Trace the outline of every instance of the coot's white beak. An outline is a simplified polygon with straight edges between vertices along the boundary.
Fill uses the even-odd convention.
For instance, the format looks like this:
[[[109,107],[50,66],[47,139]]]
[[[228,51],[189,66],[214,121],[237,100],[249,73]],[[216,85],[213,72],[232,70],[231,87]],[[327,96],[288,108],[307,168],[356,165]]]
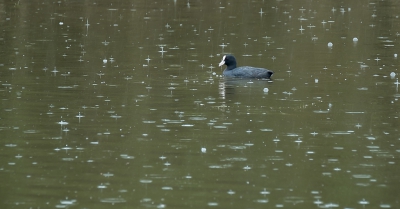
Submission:
[[[225,61],[226,55],[224,55],[221,62],[219,63],[219,67],[223,66],[225,63]]]

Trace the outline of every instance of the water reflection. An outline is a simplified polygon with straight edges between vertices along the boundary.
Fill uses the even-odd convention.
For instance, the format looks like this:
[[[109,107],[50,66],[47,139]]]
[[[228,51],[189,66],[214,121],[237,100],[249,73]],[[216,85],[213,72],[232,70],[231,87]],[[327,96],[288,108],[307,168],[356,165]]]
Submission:
[[[219,90],[220,98],[225,100],[229,100],[229,101],[236,97],[235,93],[236,94],[248,93],[252,95],[252,91],[257,91],[264,92],[266,96],[269,91],[269,86],[272,85],[273,81],[269,79],[258,79],[236,78],[221,78],[219,81]],[[246,88],[250,91],[251,92],[249,92],[245,90]]]

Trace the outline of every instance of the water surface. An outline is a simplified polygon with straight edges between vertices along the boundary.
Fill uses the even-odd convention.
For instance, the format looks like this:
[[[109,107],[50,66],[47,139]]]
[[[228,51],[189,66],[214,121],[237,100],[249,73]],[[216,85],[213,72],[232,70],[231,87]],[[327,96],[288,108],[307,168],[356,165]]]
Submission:
[[[178,1],[167,1],[57,2],[23,1],[2,3],[0,77],[1,112],[0,117],[0,205],[5,208],[239,208],[398,208],[398,204],[399,122],[398,62],[399,6],[395,1],[342,2],[332,1]],[[225,53],[235,54],[238,64],[269,68],[275,72],[272,80],[228,79],[221,77],[223,68],[217,66]]]

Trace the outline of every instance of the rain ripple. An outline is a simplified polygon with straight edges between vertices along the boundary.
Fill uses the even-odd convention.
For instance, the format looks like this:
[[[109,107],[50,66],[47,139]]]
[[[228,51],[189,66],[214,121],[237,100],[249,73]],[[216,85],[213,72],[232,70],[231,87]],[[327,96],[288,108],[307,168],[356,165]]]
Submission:
[[[125,199],[121,198],[103,198],[105,199],[101,199],[100,202],[105,203],[111,203],[113,205],[116,203],[125,203],[126,201]]]

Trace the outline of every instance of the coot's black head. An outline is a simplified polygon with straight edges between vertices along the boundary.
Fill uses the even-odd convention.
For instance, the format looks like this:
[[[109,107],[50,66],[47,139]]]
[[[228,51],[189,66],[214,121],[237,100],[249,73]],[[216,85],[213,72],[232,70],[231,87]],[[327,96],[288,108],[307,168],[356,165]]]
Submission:
[[[227,65],[227,69],[225,70],[231,70],[237,67],[235,66],[237,65],[235,57],[232,55],[224,55],[221,62],[220,61],[219,66]]]

